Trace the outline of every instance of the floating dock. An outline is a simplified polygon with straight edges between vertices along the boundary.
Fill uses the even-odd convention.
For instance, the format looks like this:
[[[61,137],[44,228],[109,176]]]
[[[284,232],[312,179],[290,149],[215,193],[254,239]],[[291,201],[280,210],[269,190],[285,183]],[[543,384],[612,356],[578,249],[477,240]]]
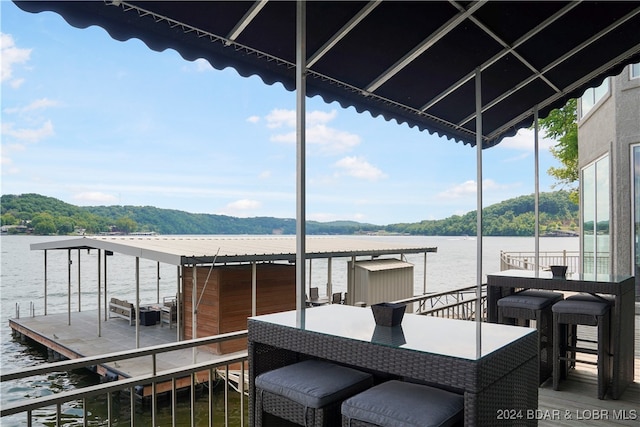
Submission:
[[[96,326],[97,310],[71,313],[71,322],[69,326],[67,313],[53,314],[15,319],[10,319],[9,323],[14,335],[29,339],[45,347],[56,356],[68,359],[102,355],[136,348],[135,325],[131,326],[127,320],[120,318],[112,318],[102,323],[100,336],[98,336]],[[150,355],[96,366],[95,371],[107,381],[133,377],[152,373],[153,364]],[[176,332],[175,327],[171,329],[166,325],[157,324],[140,327],[140,347],[145,347],[176,342]],[[193,350],[179,350],[156,355],[157,372],[184,366],[193,360]],[[205,349],[196,350],[195,362],[202,362],[224,357],[216,355]],[[190,387],[190,377],[176,381],[176,388]],[[159,393],[171,390],[171,383],[156,385]],[[143,391],[138,392],[143,398],[151,395],[150,387],[145,387]],[[206,374],[198,380],[206,381]]]

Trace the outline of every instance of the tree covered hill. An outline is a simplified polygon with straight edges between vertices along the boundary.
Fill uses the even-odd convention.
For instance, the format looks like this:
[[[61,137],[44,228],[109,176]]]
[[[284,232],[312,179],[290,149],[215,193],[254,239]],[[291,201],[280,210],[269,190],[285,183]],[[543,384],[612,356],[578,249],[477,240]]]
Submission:
[[[54,198],[35,194],[2,195],[0,202],[2,226],[25,226],[35,234],[58,234],[63,235],[83,232],[87,234],[110,233],[152,232],[160,234],[295,234],[295,219],[267,217],[241,218],[222,215],[196,214],[170,209],[162,209],[150,206],[104,206],[80,207],[66,203]],[[378,225],[348,221],[321,222],[307,221],[307,234],[338,234],[395,233],[417,235],[476,235],[476,211],[461,216],[456,215],[440,220],[431,220],[414,223]],[[534,195],[516,197],[483,209],[484,235],[507,236],[531,236],[534,232]],[[578,206],[571,202],[567,191],[540,193],[540,215],[541,233],[563,230],[578,231]]]

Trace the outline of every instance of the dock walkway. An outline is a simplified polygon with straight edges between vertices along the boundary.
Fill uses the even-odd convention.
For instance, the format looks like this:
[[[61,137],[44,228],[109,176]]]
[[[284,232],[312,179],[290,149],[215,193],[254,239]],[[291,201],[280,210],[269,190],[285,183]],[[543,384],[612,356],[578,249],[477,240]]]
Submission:
[[[128,321],[122,318],[111,318],[101,324],[101,336],[98,336],[97,323],[97,310],[71,313],[71,325],[68,325],[68,314],[64,313],[16,319],[10,319],[10,326],[14,331],[23,335],[68,359],[98,355],[134,349],[136,348],[135,325],[129,325]],[[107,363],[96,368],[97,373],[111,380],[118,378],[127,378],[150,374],[153,368],[151,356],[145,356]],[[187,349],[157,354],[157,372],[182,367],[186,364],[209,361],[219,357],[206,349],[196,350],[195,361],[192,350]],[[140,348],[177,342],[176,329],[157,324],[148,326],[140,326],[139,336]]]

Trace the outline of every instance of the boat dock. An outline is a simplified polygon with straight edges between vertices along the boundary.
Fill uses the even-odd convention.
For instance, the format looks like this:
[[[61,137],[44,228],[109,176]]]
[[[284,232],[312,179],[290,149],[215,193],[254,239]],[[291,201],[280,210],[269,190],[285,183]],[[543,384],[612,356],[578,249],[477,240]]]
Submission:
[[[97,356],[136,348],[135,325],[130,325],[128,320],[120,318],[112,318],[102,323],[100,337],[97,332],[96,310],[71,313],[71,325],[68,324],[68,314],[64,313],[14,319],[10,319],[10,325],[14,334],[31,340],[47,348],[54,358],[73,359],[92,356]],[[152,374],[153,364],[149,356],[106,363],[96,366],[95,371],[108,381]],[[182,367],[186,364],[203,362],[229,356],[229,353],[223,356],[214,354],[206,349],[196,351],[195,358],[192,350],[178,350],[157,355],[155,368],[158,372]],[[140,327],[140,348],[176,342],[176,329],[159,323],[154,325]],[[176,388],[189,387],[190,377],[176,380]],[[171,390],[171,384],[157,384],[158,392]],[[138,392],[145,398],[151,394],[150,387],[144,387],[144,391]]]

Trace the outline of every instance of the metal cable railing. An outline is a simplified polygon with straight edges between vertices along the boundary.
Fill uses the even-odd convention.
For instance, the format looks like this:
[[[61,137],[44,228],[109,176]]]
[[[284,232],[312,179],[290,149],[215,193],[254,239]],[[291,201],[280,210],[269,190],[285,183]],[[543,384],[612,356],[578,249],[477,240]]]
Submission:
[[[17,380],[34,376],[82,368],[89,368],[111,362],[144,357],[151,357],[150,373],[133,377],[16,402],[3,403],[0,413],[1,418],[22,413],[26,413],[26,425],[31,426],[34,418],[34,412],[48,407],[55,406],[56,425],[62,425],[62,405],[71,402],[81,402],[81,407],[85,410],[89,399],[99,396],[107,396],[107,425],[112,427],[114,421],[113,394],[117,392],[128,392],[130,397],[130,426],[136,425],[136,391],[138,387],[151,386],[151,415],[152,425],[157,425],[158,399],[158,384],[171,384],[168,392],[171,397],[171,422],[174,427],[177,423],[176,403],[178,394],[177,380],[188,378],[190,395],[190,426],[201,425],[201,421],[197,423],[195,413],[196,386],[200,384],[203,376],[207,377],[206,384],[209,390],[208,403],[209,410],[208,425],[213,425],[213,382],[218,368],[225,369],[225,393],[224,397],[225,425],[229,425],[228,414],[228,374],[230,365],[241,364],[240,379],[245,377],[245,364],[248,358],[246,350],[232,354],[216,357],[203,362],[187,364],[183,367],[161,371],[156,370],[156,358],[160,354],[178,350],[193,349],[204,345],[215,344],[235,339],[247,337],[247,330],[209,337],[143,348],[40,365],[0,374],[0,382]],[[245,424],[245,394],[240,392],[240,426]],[[82,425],[88,425],[87,411],[83,410]],[[243,392],[244,381],[240,380],[236,386]]]

